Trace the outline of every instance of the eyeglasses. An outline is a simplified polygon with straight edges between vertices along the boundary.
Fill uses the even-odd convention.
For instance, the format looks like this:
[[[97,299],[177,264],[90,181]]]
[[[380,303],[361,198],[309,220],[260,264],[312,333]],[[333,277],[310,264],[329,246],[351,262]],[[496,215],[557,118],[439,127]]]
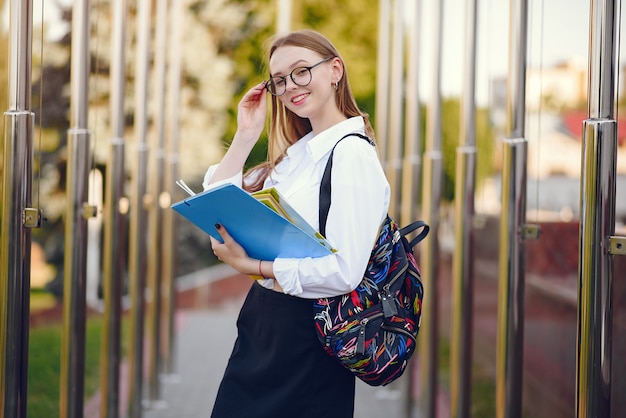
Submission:
[[[305,67],[300,67],[296,68],[288,75],[295,84],[302,87],[309,85],[312,80],[312,75],[311,70],[321,64],[333,59],[335,57],[329,57],[311,66]],[[268,92],[275,96],[281,96],[286,92],[287,80],[287,76],[274,76],[268,80],[265,86]]]

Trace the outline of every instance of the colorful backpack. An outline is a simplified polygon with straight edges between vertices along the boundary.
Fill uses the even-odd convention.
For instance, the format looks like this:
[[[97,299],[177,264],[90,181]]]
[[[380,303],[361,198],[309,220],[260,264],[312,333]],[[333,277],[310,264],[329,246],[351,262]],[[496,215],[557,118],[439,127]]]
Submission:
[[[400,229],[388,215],[383,224],[371,254],[363,279],[355,290],[347,294],[334,297],[317,299],[314,304],[314,317],[317,336],[328,354],[335,358],[356,376],[371,386],[387,385],[402,375],[416,347],[416,339],[420,325],[423,290],[420,273],[412,252],[413,247],[427,236],[430,227],[420,220]],[[325,236],[325,226],[330,204],[330,181],[332,165],[333,148],[323,176],[320,188],[320,233]],[[410,242],[404,236],[420,228],[419,234]],[[349,136],[358,136],[373,144],[369,137],[353,133],[343,137],[337,143]]]

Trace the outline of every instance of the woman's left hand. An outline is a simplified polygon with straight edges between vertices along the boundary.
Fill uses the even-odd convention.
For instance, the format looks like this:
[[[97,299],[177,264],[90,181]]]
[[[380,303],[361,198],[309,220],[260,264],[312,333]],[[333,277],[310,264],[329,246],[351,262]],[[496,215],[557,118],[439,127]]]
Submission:
[[[217,230],[224,242],[222,243],[210,236],[211,241],[211,245],[214,253],[219,260],[229,265],[241,273],[248,274],[255,274],[258,261],[251,259],[241,245],[238,244],[230,235],[223,225],[216,225]]]

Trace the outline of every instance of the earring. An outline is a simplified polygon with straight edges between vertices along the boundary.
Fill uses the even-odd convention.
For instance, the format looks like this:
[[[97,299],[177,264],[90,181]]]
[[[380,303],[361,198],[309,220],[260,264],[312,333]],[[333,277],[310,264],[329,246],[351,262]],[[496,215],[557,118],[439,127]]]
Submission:
[[[340,80],[339,78],[333,85],[335,91],[337,91],[338,87],[338,84]]]

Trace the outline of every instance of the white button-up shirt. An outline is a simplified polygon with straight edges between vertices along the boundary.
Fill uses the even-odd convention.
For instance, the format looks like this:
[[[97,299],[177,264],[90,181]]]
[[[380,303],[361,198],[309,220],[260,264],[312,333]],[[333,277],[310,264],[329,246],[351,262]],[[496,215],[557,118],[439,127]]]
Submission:
[[[333,157],[331,184],[332,189],[331,204],[326,226],[326,238],[338,251],[325,257],[313,258],[278,258],[274,260],[273,273],[285,293],[304,298],[314,298],[334,296],[350,292],[358,285],[362,278],[381,224],[387,214],[390,197],[390,188],[374,147],[361,138],[354,136],[345,139],[336,147]],[[264,188],[275,187],[288,202],[314,229],[319,230],[319,187],[332,147],[345,135],[352,132],[364,134],[364,122],[362,117],[352,117],[314,136],[310,132],[288,148],[287,154],[265,181]],[[206,173],[203,185],[205,190],[216,167],[212,166]],[[273,278],[259,281],[264,286],[271,289],[274,284]],[[226,181],[242,185],[242,174]]]

